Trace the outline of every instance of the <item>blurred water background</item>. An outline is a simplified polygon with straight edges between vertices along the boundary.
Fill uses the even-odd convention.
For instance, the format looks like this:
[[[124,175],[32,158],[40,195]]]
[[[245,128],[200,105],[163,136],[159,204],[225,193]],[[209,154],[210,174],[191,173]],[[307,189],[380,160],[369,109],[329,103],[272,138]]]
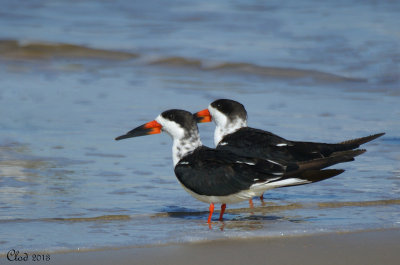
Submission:
[[[140,2],[124,0],[34,0],[30,1],[1,1],[0,20],[0,254],[12,249],[49,251],[163,244],[231,237],[275,236],[400,227],[400,2],[396,1],[208,1],[150,1]],[[352,162],[335,166],[347,171],[332,179],[316,184],[273,190],[265,194],[265,204],[255,199],[255,209],[249,209],[247,202],[229,206],[224,223],[215,221],[210,231],[206,223],[208,205],[195,200],[181,188],[174,175],[171,154],[171,140],[164,134],[115,142],[114,137],[155,118],[162,111],[175,107],[197,112],[217,98],[230,98],[242,102],[248,110],[250,126],[271,131],[289,139],[328,142],[336,142],[386,131],[385,136],[363,146],[369,151]],[[203,143],[212,147],[214,124],[199,125]]]

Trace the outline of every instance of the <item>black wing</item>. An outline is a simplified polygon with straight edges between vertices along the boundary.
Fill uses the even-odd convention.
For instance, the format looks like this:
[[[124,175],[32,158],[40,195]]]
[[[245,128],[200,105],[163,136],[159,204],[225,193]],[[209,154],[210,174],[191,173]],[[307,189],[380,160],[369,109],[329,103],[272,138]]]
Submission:
[[[228,150],[242,156],[261,157],[261,158],[293,162],[302,161],[306,161],[318,158],[328,157],[337,152],[351,150],[357,148],[362,144],[377,138],[384,134],[378,134],[351,140],[336,144],[332,144],[313,142],[290,141],[283,138],[272,133],[265,131],[248,127],[240,129],[234,133],[228,135],[223,138],[217,147],[218,150]]]
[[[282,178],[287,168],[287,167],[274,162],[261,159],[241,157],[229,151],[220,151],[204,147],[200,147],[191,154],[185,157],[179,161],[175,168],[175,173],[179,181],[188,189],[200,195],[215,196],[224,196],[234,194],[243,190],[247,190],[252,185],[259,182],[265,182],[269,180],[273,180]]]
[[[286,161],[301,161],[296,153],[291,150],[294,143],[270,132],[248,127],[244,127],[233,133],[225,136],[220,142],[217,147],[218,150],[228,150],[234,153],[242,156],[259,157],[267,159],[270,159]],[[310,160],[319,156],[315,156],[306,160]]]

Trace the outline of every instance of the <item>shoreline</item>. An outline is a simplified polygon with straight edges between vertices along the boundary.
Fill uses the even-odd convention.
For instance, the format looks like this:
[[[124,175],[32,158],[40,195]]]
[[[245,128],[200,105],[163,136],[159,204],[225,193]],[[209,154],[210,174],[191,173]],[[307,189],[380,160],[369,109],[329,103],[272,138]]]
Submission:
[[[86,250],[81,251],[77,250],[50,253],[51,259],[45,264],[111,264],[115,265],[124,264],[228,264],[303,264],[307,265],[316,264],[363,264],[397,264],[400,259],[400,229],[395,227],[390,229],[370,230],[315,234],[311,235],[298,235],[278,237],[254,238],[219,239],[210,241],[171,244],[135,247],[129,247]],[[0,260],[4,261],[9,262],[4,255],[0,255]],[[28,261],[23,264],[37,264],[37,262]]]

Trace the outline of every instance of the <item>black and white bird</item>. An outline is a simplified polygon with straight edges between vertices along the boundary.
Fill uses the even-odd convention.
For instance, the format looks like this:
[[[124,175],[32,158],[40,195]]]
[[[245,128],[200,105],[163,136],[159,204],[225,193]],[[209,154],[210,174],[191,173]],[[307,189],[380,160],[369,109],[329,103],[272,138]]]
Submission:
[[[270,132],[253,128],[247,126],[247,112],[243,105],[236,101],[228,99],[220,99],[213,102],[205,109],[194,114],[198,123],[215,121],[216,127],[214,133],[214,141],[217,150],[228,150],[236,154],[267,159],[271,159],[276,161],[297,162],[329,157],[338,153],[358,148],[360,145],[373,140],[385,134],[381,133],[333,144],[325,143],[313,142],[291,141]],[[251,199],[250,204],[252,205]]]
[[[134,137],[159,133],[164,130],[173,138],[172,154],[175,174],[179,182],[189,194],[199,200],[210,204],[208,222],[210,224],[215,202],[221,204],[220,221],[222,219],[227,203],[235,203],[250,199],[255,196],[259,196],[266,190],[283,186],[294,185],[301,185],[335,176],[343,172],[345,170],[337,169],[320,170],[337,163],[352,161],[354,157],[364,152],[366,150],[356,150],[349,152],[344,152],[328,158],[316,159],[311,161],[294,163],[285,163],[268,159],[249,157],[238,155],[228,150],[218,150],[202,146],[195,117],[188,111],[173,109],[162,113],[154,120],[138,127],[115,139],[119,140]]]
[[[213,102],[205,109],[194,114],[198,122],[210,122],[212,119],[216,125],[214,133],[214,142],[218,150],[228,150],[240,155],[295,162],[302,161],[307,161],[312,159],[328,157],[337,152],[356,149],[362,144],[369,142],[385,134],[386,133],[380,133],[364,137],[333,144],[325,143],[313,142],[291,141],[270,132],[259,129],[252,128],[247,126],[247,113],[243,105],[233,100],[225,99],[220,99]]]

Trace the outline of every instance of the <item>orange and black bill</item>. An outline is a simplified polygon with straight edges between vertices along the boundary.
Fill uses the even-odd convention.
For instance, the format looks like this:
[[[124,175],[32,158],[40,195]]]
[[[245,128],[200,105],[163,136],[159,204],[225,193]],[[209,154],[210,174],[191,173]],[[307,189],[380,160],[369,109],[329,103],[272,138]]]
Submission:
[[[157,121],[153,120],[154,121],[149,122],[138,127],[130,131],[124,135],[119,136],[114,139],[116,140],[120,140],[128,138],[142,136],[146,135],[155,134],[161,133],[161,129],[162,127]]]
[[[204,109],[204,110],[198,112],[194,114],[193,115],[196,120],[197,123],[200,123],[211,122],[212,118],[208,109]]]

